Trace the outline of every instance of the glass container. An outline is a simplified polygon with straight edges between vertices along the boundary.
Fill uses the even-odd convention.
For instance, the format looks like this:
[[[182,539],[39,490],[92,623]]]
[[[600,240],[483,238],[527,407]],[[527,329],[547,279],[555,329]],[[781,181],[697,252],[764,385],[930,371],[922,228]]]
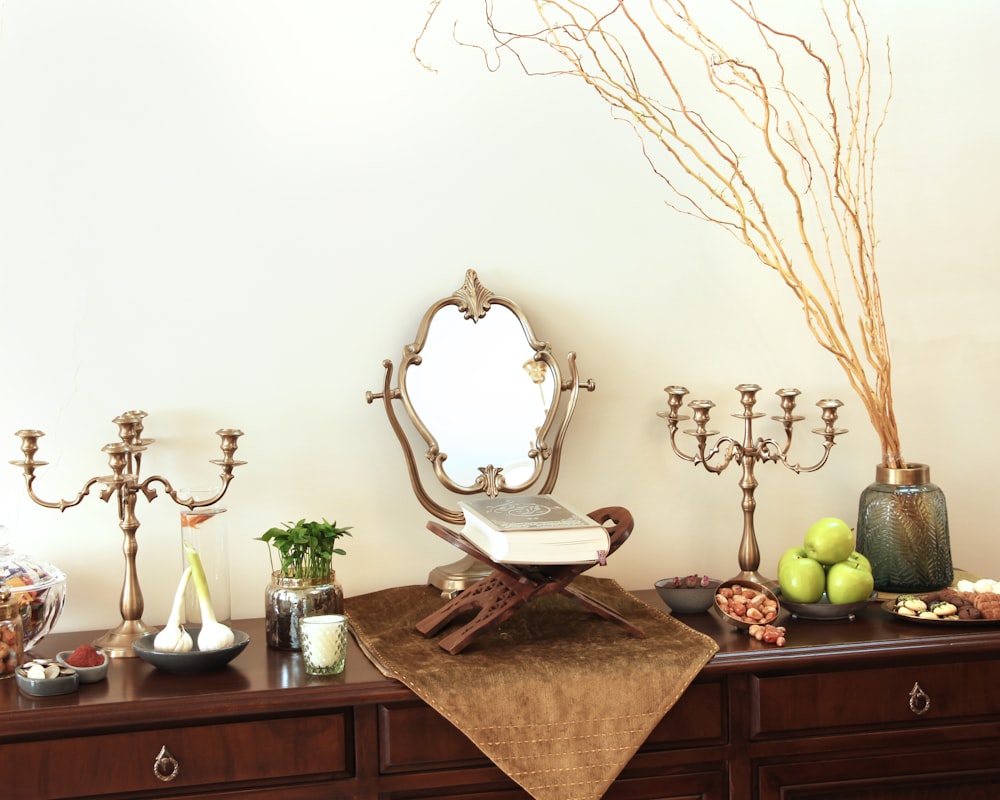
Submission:
[[[306,580],[281,576],[279,571],[275,571],[265,592],[265,633],[268,646],[279,649],[300,650],[299,631],[300,620],[308,616],[343,613],[343,590],[336,577],[333,570],[324,581]]]
[[[340,674],[344,670],[346,654],[348,630],[347,618],[339,613],[304,617],[299,622],[299,637],[306,673],[310,675],[320,676]]]
[[[904,468],[892,469],[881,465],[876,468],[876,480],[864,490],[860,498],[856,536],[856,549],[870,560],[877,591],[925,593],[949,585],[954,578],[946,503],[943,491],[930,481],[930,468],[923,464],[909,464]]]
[[[9,530],[0,524],[0,581],[6,585],[19,605],[21,615],[24,652],[28,651],[37,644],[52,630],[64,609],[66,594],[66,575],[53,565],[32,559],[26,555],[15,553],[10,543]]]
[[[191,509],[182,509],[180,516],[182,569],[189,565],[184,546],[185,542],[191,544],[199,554],[205,573],[213,608],[217,621],[228,624],[231,620],[231,601],[230,568],[226,508],[219,505]],[[185,616],[188,623],[197,625],[203,622],[198,597],[192,580],[187,587],[185,597]],[[218,487],[180,491],[180,496],[201,499],[213,498],[219,491]]]
[[[12,677],[16,669],[23,663],[24,657],[23,627],[19,602],[5,585],[0,585],[0,679],[6,679]]]

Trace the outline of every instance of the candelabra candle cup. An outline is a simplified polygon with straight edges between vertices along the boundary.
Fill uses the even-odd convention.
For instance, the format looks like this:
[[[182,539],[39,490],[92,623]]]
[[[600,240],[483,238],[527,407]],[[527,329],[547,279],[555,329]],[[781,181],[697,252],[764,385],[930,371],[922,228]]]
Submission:
[[[303,617],[299,623],[299,640],[307,674],[321,676],[341,674],[345,668],[348,629],[346,616],[338,614]]]
[[[199,554],[204,568],[215,618],[220,622],[228,623],[231,618],[231,595],[227,521],[225,516],[226,508],[218,504],[190,509],[182,508],[180,515],[181,535],[181,570],[188,565],[188,557],[184,550],[184,542],[191,544]],[[193,624],[203,624],[200,604],[193,582],[189,582],[185,596],[186,622]],[[219,486],[201,489],[181,489],[178,493],[180,497],[196,500],[211,499],[219,493]]]

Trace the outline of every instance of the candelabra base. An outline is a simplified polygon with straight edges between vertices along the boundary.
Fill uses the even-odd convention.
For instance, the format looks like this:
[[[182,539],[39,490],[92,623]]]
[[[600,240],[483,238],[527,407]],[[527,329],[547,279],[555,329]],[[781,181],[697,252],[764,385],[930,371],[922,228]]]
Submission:
[[[153,631],[140,620],[123,620],[118,626],[108,631],[92,643],[94,646],[103,649],[108,656],[113,658],[134,657],[137,655],[132,646],[133,642]]]
[[[756,570],[743,570],[729,580],[746,581],[756,583],[772,590],[778,587],[777,580],[763,576]]]

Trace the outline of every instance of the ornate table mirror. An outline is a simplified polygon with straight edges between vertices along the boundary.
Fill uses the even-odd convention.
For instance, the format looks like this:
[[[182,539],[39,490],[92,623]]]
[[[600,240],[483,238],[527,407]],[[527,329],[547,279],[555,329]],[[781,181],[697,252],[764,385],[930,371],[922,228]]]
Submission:
[[[464,524],[464,517],[455,500],[454,508],[431,497],[410,439],[392,402],[401,401],[410,424],[426,446],[424,455],[437,482],[451,495],[518,493],[530,489],[536,493],[551,493],[558,476],[562,443],[581,388],[594,391],[593,380],[580,383],[573,351],[567,357],[568,376],[564,378],[547,342],[538,340],[522,310],[510,299],[496,295],[481,284],[475,271],[468,269],[463,286],[449,296],[436,301],[423,316],[413,343],[405,345],[398,372],[398,387],[392,388],[393,362],[386,359],[382,392],[366,392],[368,404],[380,399],[401,446],[415,495],[428,512],[450,524]],[[453,596],[490,572],[472,556],[431,571],[428,583]]]

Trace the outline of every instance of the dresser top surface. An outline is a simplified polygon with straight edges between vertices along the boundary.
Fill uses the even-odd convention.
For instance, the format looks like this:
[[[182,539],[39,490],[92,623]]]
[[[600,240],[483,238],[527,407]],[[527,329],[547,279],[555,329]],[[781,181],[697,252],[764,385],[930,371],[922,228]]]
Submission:
[[[200,675],[176,675],[163,672],[137,658],[112,658],[106,681],[82,686],[74,693],[58,697],[32,698],[20,694],[13,680],[0,681],[0,741],[10,741],[26,735],[36,736],[65,728],[67,715],[72,712],[74,728],[94,729],[118,725],[135,714],[137,703],[143,707],[146,716],[178,724],[208,719],[223,713],[251,716],[255,714],[300,713],[322,708],[411,700],[414,695],[400,683],[383,677],[351,640],[344,674],[331,677],[306,676],[300,654],[266,647],[263,619],[235,621],[234,627],[251,635],[247,649],[225,669]],[[853,620],[816,622],[793,619],[783,613],[776,622],[787,627],[788,644],[780,648],[756,641],[722,622],[714,613],[678,616],[679,620],[716,640],[720,650],[701,673],[705,678],[738,672],[791,672],[819,669],[857,668],[907,662],[1000,657],[1000,626],[925,626],[894,619],[874,602]],[[90,642],[99,634],[91,632],[50,634],[30,655],[51,658],[57,652]],[[650,606],[666,610],[655,591],[643,590],[634,593]]]

